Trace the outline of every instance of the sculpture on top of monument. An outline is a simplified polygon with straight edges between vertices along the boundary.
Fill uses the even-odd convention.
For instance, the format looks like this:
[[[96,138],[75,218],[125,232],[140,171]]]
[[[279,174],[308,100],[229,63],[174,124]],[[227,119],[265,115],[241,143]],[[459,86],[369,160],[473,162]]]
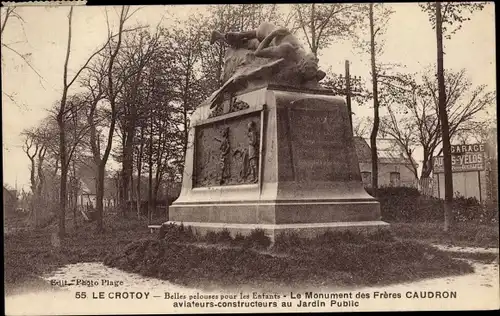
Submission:
[[[299,41],[288,29],[278,27],[268,22],[264,22],[255,30],[239,32],[229,32],[225,34],[216,31],[212,32],[211,44],[222,40],[230,46],[226,54],[223,76],[225,83],[210,99],[211,107],[215,106],[216,101],[223,92],[230,92],[240,88],[253,79],[259,78],[264,81],[275,84],[306,88],[320,88],[319,81],[323,79],[326,74],[318,68],[318,60],[313,54],[306,51]]]

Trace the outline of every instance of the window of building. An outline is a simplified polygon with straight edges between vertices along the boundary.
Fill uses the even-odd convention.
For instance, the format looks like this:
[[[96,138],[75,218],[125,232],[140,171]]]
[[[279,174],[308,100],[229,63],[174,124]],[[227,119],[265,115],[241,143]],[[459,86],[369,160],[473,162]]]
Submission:
[[[393,186],[400,186],[400,173],[398,172],[391,172],[390,175],[390,185]]]
[[[371,172],[361,172],[362,180],[363,183],[365,187],[371,187],[371,183],[372,179]]]

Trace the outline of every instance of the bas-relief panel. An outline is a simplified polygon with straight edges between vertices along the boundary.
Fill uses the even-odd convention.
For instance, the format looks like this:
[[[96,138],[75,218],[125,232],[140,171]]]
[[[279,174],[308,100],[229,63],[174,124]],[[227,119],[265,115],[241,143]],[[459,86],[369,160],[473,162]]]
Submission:
[[[199,187],[233,185],[254,183],[258,183],[259,173],[260,135],[260,112],[256,112],[250,114],[199,126],[196,128],[195,151],[195,167],[193,179],[193,187]]]

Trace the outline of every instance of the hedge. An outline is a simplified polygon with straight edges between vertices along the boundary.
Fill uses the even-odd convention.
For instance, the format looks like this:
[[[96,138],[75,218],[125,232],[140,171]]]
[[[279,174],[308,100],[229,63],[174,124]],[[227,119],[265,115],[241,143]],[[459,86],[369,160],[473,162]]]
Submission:
[[[434,197],[422,195],[416,188],[406,187],[382,187],[377,190],[377,198],[381,204],[382,220],[392,222],[417,222],[440,221],[444,221],[444,201]],[[457,194],[453,201],[453,206],[452,210],[455,222],[474,222],[482,224],[494,223],[498,223],[498,205],[494,203],[481,203],[475,198],[466,198]],[[366,188],[366,191],[373,196],[372,188]]]

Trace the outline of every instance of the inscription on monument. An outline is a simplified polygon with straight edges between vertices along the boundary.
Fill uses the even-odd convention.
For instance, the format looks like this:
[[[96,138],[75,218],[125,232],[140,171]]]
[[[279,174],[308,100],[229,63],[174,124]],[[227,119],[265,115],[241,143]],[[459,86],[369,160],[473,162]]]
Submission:
[[[193,187],[201,187],[246,184],[258,182],[259,174],[259,169],[260,137],[259,133],[260,129],[260,112],[220,121],[197,127],[195,145],[195,173],[193,177]]]
[[[353,164],[350,160],[349,149],[346,145],[348,140],[345,132],[346,128],[342,112],[339,107],[334,107],[328,110],[323,110],[296,108],[290,109],[290,119],[293,161],[294,163],[295,175],[296,181],[340,181],[351,180],[355,177],[356,171],[352,168]]]

